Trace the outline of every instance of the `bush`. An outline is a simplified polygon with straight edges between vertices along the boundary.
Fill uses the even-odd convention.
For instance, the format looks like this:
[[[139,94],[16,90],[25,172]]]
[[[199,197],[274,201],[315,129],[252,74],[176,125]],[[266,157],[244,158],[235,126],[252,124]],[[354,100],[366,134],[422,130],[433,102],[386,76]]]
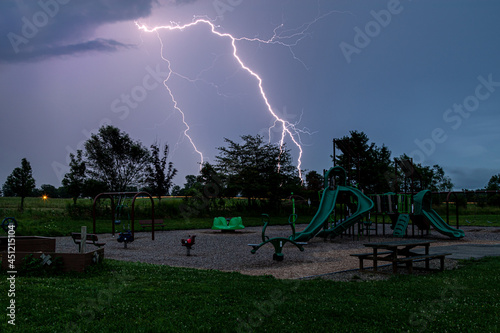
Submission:
[[[27,255],[29,256],[24,257],[20,268],[17,273],[21,276],[44,276],[58,274],[62,272],[63,263],[61,257],[51,258],[44,258],[46,259],[38,258],[34,258],[32,254]]]

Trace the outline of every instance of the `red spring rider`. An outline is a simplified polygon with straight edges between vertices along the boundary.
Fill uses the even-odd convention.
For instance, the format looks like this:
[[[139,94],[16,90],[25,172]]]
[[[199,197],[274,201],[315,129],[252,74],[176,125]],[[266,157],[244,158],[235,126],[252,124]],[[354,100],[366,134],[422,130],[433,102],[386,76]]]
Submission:
[[[195,243],[195,241],[196,235],[190,236],[192,235],[188,235],[189,238],[187,239],[181,239],[181,242],[182,246],[185,246],[187,250],[187,256],[190,256],[190,251]]]

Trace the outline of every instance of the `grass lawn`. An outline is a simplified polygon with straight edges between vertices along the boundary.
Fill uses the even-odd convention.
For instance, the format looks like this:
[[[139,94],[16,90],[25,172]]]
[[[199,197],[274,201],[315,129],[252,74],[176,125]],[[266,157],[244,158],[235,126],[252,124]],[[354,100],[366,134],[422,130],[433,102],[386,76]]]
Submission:
[[[461,269],[423,276],[395,276],[386,281],[356,282],[337,282],[325,280],[279,280],[267,276],[255,277],[217,271],[174,268],[166,266],[105,260],[104,264],[85,273],[74,273],[49,277],[16,277],[16,328],[7,323],[8,317],[4,316],[0,325],[2,332],[205,332],[245,332],[258,331],[281,332],[309,332],[318,331],[339,332],[499,332],[498,315],[500,311],[500,258],[487,258],[480,261],[465,261]],[[0,303],[4,310],[8,303],[7,292],[1,292]],[[6,278],[3,274],[2,290],[6,290]]]
[[[9,285],[6,273],[0,274],[0,307],[5,311],[0,322],[0,332],[205,332],[250,332],[254,331],[293,332],[327,331],[334,332],[440,332],[448,331],[499,332],[498,315],[500,310],[500,257],[464,262],[461,269],[423,276],[393,276],[388,281],[353,282],[339,282],[324,280],[278,280],[269,276],[256,277],[210,270],[201,270],[108,260],[84,273],[74,273],[51,276],[15,276],[15,296],[8,295]],[[35,235],[58,236],[79,230],[83,224],[92,231],[92,220],[67,217],[65,200],[46,203],[34,197],[23,214],[16,212],[16,201],[0,197],[0,215],[15,216],[19,223],[16,235]],[[461,225],[500,226],[500,215],[475,210],[473,214],[461,215]],[[174,217],[166,219],[167,229],[211,228],[212,218],[191,218]],[[8,324],[7,307],[13,298],[16,306],[16,327]],[[97,233],[111,232],[111,221],[100,218],[97,223]],[[243,217],[245,226],[261,226],[260,217]],[[287,224],[287,216],[272,217],[272,224]],[[299,216],[299,223],[308,223],[312,216]]]

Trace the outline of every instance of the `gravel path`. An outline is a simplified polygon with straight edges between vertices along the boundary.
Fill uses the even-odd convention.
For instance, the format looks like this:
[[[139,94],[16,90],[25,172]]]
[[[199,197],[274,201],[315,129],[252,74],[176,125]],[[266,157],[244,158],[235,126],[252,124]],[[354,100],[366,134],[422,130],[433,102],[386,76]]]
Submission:
[[[355,272],[336,274],[330,273],[348,270],[357,269],[359,264],[358,260],[349,254],[367,252],[363,244],[368,242],[368,237],[361,235],[359,240],[348,236],[339,237],[326,241],[320,238],[315,238],[306,245],[304,253],[289,243],[283,248],[284,260],[280,262],[272,260],[274,249],[270,243],[258,250],[256,254],[250,254],[251,247],[246,244],[261,242],[261,227],[250,227],[231,233],[224,233],[210,229],[181,231],[155,231],[155,241],[151,241],[151,232],[136,232],[134,241],[125,249],[123,243],[118,243],[111,234],[99,234],[99,241],[105,241],[105,258],[161,264],[177,267],[186,267],[227,271],[236,271],[250,275],[271,275],[283,279],[291,279],[322,275],[322,278],[345,280],[352,278],[362,280],[371,279],[370,274]],[[424,238],[436,241],[431,247],[459,244],[500,244],[500,228],[490,227],[462,227],[466,234],[465,239],[452,240],[434,231]],[[56,237],[57,252],[77,252],[77,247],[70,237]],[[290,226],[270,226],[265,233],[270,237],[290,236]],[[186,256],[186,248],[181,245],[181,239],[196,234],[196,243],[191,251],[191,256]],[[388,236],[371,236],[370,242],[378,242],[394,239]],[[454,268],[456,261],[447,259],[447,268]],[[297,225],[297,231],[304,229],[307,225]],[[96,247],[88,245],[88,251]],[[386,227],[386,233],[390,234],[390,229]],[[381,225],[378,232],[382,234]]]

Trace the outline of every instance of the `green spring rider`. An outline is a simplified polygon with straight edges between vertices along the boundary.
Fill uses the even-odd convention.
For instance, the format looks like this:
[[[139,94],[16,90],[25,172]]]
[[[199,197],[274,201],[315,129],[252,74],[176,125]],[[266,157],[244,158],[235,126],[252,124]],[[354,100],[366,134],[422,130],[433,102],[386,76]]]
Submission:
[[[280,237],[270,238],[267,236],[265,234],[266,229],[270,222],[269,214],[262,214],[262,221],[264,225],[262,231],[262,243],[258,244],[247,244],[252,247],[251,254],[255,254],[258,249],[266,244],[270,243],[274,246],[275,252],[273,255],[273,260],[279,261],[283,260],[284,256],[282,252],[283,246],[288,242],[296,246],[300,251],[304,251],[303,245],[307,245],[307,242],[298,242],[293,240],[295,237],[295,222],[297,219],[297,215],[292,213],[289,217],[288,222],[292,229],[292,236],[288,238],[286,237]]]

